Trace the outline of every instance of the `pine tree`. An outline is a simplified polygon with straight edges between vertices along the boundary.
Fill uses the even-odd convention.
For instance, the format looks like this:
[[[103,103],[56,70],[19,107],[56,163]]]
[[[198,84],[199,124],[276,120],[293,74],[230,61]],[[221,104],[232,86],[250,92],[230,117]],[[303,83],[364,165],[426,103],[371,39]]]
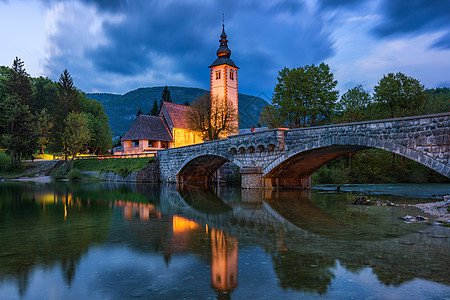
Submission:
[[[18,100],[25,105],[29,105],[32,92],[29,75],[26,71],[24,67],[24,62],[20,58],[16,57],[11,68],[7,74],[7,78],[6,83],[7,94],[12,95],[17,95]]]
[[[32,91],[29,76],[25,70],[23,61],[16,57],[11,68],[6,70],[6,75],[4,97],[0,104],[0,115],[2,126],[1,147],[6,148],[11,157],[11,166],[21,167],[21,158],[24,156],[31,156],[37,147],[37,135],[35,129],[36,123],[35,118],[30,111],[29,104]]]
[[[159,112],[159,106],[156,99],[154,99],[154,101],[151,111],[150,110],[149,114],[154,116],[158,116]]]
[[[75,87],[71,75],[66,68],[60,76],[58,84],[58,91],[56,99],[55,112],[53,115],[55,116],[54,136],[56,145],[58,150],[64,152],[65,158],[65,170],[68,171],[68,154],[67,141],[64,135],[65,130],[66,126],[66,120],[68,116],[71,112],[80,112],[80,108],[78,96],[78,91]]]
[[[172,102],[170,94],[170,91],[169,91],[167,86],[165,86],[162,93],[161,97],[161,101],[168,102]]]
[[[140,117],[138,116],[142,114],[142,110],[140,106],[139,109],[136,115],[136,117]]]

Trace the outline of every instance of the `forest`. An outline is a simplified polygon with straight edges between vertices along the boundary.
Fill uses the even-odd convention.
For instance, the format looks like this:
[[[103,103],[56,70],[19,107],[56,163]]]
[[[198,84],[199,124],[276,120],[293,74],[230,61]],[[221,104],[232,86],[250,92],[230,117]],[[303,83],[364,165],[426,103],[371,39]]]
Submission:
[[[2,154],[0,165],[1,169],[21,168],[21,160],[33,158],[36,153],[44,154],[44,152],[65,156],[67,170],[67,161],[69,156],[73,156],[80,152],[95,154],[107,153],[111,146],[111,133],[108,123],[108,118],[100,102],[87,98],[85,93],[76,88],[69,72],[65,69],[57,82],[44,77],[33,78],[28,75],[24,67],[24,63],[20,58],[16,58],[11,67],[0,66],[0,148],[6,149],[6,155]]]

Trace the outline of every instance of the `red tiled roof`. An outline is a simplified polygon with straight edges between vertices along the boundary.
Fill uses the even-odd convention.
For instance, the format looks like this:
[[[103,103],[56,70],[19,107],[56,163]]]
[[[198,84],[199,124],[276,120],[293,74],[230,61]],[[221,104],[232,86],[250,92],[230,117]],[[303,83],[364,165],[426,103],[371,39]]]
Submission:
[[[191,110],[192,108],[188,106],[183,105],[170,102],[163,102],[163,104],[166,108],[167,110],[174,127],[176,128],[189,129],[189,127],[187,121],[187,111]]]
[[[172,137],[167,127],[164,123],[162,117],[141,114],[137,118],[133,123],[127,133],[123,136],[122,140],[137,140],[141,139],[158,141],[166,141],[173,142]]]

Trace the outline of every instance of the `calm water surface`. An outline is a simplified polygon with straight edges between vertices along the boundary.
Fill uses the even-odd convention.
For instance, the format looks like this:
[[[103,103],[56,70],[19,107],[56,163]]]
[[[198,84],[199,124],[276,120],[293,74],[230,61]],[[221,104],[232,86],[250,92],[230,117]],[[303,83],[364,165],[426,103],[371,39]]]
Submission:
[[[47,184],[0,183],[0,299],[262,299],[450,299],[450,229],[423,224],[406,224],[398,218],[407,215],[424,214],[414,208],[376,206],[366,207],[349,205],[349,198],[346,192],[337,193],[334,186],[321,186],[311,192],[289,191],[243,191],[233,188],[224,188],[206,192],[193,189],[178,191],[173,185]],[[389,187],[377,187],[384,191],[377,193],[374,186],[340,187],[355,192],[369,192],[376,198],[406,203],[423,202],[425,197],[450,190],[450,185],[404,185],[395,187],[395,192],[389,195]],[[409,190],[406,194],[398,190]]]

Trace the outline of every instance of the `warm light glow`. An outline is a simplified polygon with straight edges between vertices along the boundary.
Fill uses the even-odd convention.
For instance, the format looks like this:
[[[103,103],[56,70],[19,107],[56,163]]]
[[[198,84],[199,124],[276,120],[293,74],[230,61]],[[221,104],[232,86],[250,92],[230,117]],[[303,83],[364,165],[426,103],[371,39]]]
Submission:
[[[181,147],[199,143],[202,143],[203,141],[200,136],[193,131],[188,129],[177,128],[173,128],[173,132],[174,146],[172,147]]]
[[[172,219],[172,225],[174,234],[175,233],[182,233],[195,230],[196,229],[200,227],[201,226],[197,223],[188,219],[174,215]]]
[[[139,219],[143,221],[148,221],[152,215],[153,216],[159,218],[157,219],[161,218],[161,215],[153,204],[147,203],[148,204],[142,203],[133,202],[129,201],[118,200],[114,201],[114,206],[123,208],[123,215],[125,219],[131,219],[135,216],[139,216]]]
[[[220,230],[211,229],[211,248],[212,252],[211,259],[211,283],[214,288],[224,291],[232,291],[237,285],[237,276],[238,254],[238,241],[236,238],[232,237]]]
[[[47,193],[45,194],[35,194],[35,198],[36,202],[41,203],[53,203],[55,202],[55,198],[54,193]]]

